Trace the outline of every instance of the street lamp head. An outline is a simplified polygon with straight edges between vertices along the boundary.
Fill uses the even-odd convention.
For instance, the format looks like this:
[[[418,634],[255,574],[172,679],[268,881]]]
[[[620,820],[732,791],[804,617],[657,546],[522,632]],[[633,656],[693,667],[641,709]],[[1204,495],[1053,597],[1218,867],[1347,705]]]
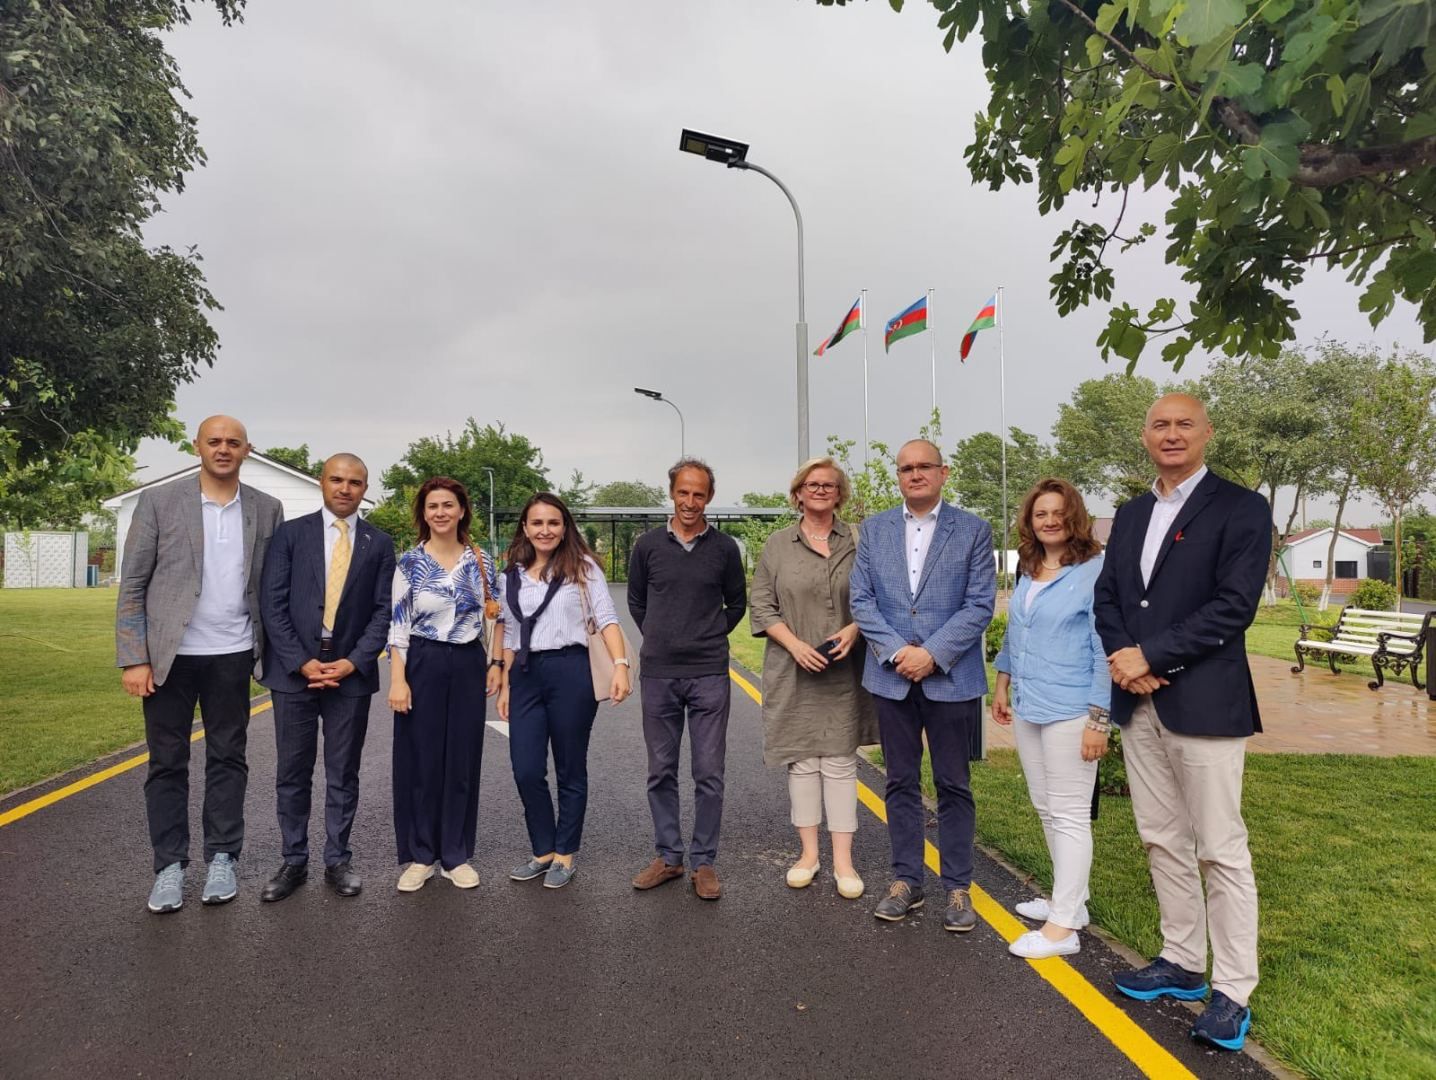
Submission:
[[[729,167],[745,168],[746,155],[750,146],[729,139],[683,128],[680,140],[680,151],[704,156],[707,160],[725,164]]]
[[[657,401],[664,400],[662,393],[658,391],[638,387],[634,387],[634,392]]]

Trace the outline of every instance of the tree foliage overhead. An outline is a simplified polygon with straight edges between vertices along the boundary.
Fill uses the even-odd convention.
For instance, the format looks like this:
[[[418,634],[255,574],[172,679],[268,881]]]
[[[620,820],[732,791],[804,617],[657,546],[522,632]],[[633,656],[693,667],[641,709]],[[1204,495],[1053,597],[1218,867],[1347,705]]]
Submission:
[[[218,306],[206,287],[194,252],[146,247],[140,232],[166,193],[181,192],[186,174],[204,161],[194,119],[180,104],[187,94],[161,36],[190,18],[186,5],[169,0],[6,0],[0,7],[0,420],[12,443],[10,468],[35,464],[85,430],[126,450],[163,428],[177,386],[214,361],[217,340],[205,314]],[[213,0],[226,23],[238,18],[244,0]]]
[[[1157,234],[1156,223],[1126,221],[1129,190],[1161,185],[1173,193],[1166,215],[1166,258],[1196,290],[1185,306],[1165,297],[1143,312],[1126,302],[1113,302],[1099,345],[1134,364],[1151,338],[1166,338],[1161,356],[1178,367],[1194,347],[1238,356],[1275,355],[1293,336],[1298,313],[1287,294],[1314,264],[1340,268],[1365,288],[1359,302],[1375,327],[1401,297],[1416,305],[1427,342],[1436,334],[1436,6],[1424,0],[931,0],[947,48],[977,32],[992,94],[966,153],[972,177],[992,187],[1035,182],[1040,212],[1058,211],[1073,194],[1103,206],[1102,221],[1076,221],[1056,238],[1051,294],[1062,313],[1115,295],[1112,256]]]

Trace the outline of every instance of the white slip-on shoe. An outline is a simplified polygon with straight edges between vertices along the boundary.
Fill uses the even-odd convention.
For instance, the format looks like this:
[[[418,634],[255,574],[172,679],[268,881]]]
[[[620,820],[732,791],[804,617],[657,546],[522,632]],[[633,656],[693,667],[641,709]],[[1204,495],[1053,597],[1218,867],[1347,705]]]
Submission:
[[[1050,920],[1050,903],[1046,897],[1038,897],[1017,904],[1013,907],[1017,914],[1031,921],[1044,922]],[[1079,930],[1089,925],[1090,919],[1085,903],[1079,912]]]
[[[432,877],[436,869],[433,864],[427,864],[411,863],[400,876],[397,885],[398,892],[417,892]]]
[[[857,899],[863,895],[865,888],[865,882],[858,876],[841,876],[835,875],[835,883],[839,894],[846,899]]]
[[[1016,956],[1031,959],[1043,959],[1058,956],[1072,955],[1080,951],[1080,941],[1076,932],[1072,932],[1061,940],[1053,941],[1038,931],[1029,931],[1018,938],[1009,945],[1009,952]]]
[[[471,889],[477,887],[480,883],[480,877],[476,870],[468,863],[462,863],[450,870],[441,870],[441,875],[452,882],[455,886],[464,889]]]
[[[786,875],[786,883],[790,888],[801,889],[810,885],[821,869],[821,864],[816,864],[810,868],[806,868],[796,865],[789,868]]]

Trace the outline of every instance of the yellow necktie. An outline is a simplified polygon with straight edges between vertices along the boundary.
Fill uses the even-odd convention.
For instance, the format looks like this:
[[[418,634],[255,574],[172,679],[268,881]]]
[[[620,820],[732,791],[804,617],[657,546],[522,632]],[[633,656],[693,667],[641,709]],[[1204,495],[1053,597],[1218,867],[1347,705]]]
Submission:
[[[337,518],[334,524],[339,531],[333,550],[327,577],[323,621],[323,626],[333,631],[336,615],[351,559],[351,547],[348,534],[348,522]]]

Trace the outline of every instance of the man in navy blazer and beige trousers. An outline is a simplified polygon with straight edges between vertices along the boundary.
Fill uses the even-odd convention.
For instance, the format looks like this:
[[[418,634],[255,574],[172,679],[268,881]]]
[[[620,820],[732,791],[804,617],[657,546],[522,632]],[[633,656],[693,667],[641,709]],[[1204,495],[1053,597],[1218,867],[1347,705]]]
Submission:
[[[358,778],[371,698],[379,684],[377,659],[387,640],[395,556],[391,537],[359,518],[358,510],[368,484],[367,467],[353,454],[335,454],[321,467],[322,510],[291,520],[275,534],[265,568],[261,605],[267,637],[263,684],[272,691],[278,759],[276,769],[277,810],[282,838],[283,864],[261,893],[262,901],[282,901],[307,879],[308,829],[319,724],[323,722],[326,789],[325,810],[325,880],[340,896],[356,896],[363,886],[352,866],[348,843],[358,800]]]
[[[1148,856],[1160,910],[1163,947],[1156,961],[1142,969],[1115,976],[1119,991],[1143,1001],[1166,995],[1192,1001],[1205,997],[1208,931],[1213,955],[1211,1002],[1190,1031],[1201,1042],[1231,1050],[1240,1050],[1250,1023],[1249,996],[1257,982],[1257,890],[1240,806],[1246,737],[1262,730],[1243,638],[1256,613],[1273,541],[1270,507],[1259,494],[1220,478],[1204,467],[1204,450],[1213,430],[1202,402],[1182,393],[1159,398],[1147,415],[1142,438],[1159,474],[1152,490],[1119,508],[1095,591],[1094,614],[1113,678],[1112,719],[1123,727],[1123,747],[1137,827]]]
[[[925,734],[938,794],[940,875],[947,899],[943,928],[959,932],[973,930],[977,921],[968,896],[973,867],[975,812],[969,781],[970,750],[982,719],[981,700],[988,688],[983,660],[984,634],[993,614],[996,585],[991,529],[981,518],[941,501],[948,470],[937,447],[926,440],[911,440],[898,451],[896,472],[905,504],[864,521],[851,578],[851,606],[868,647],[862,684],[874,697],[887,773],[886,798],[894,880],[875,910],[876,918],[896,922],[923,905],[925,812],[918,783]]]

